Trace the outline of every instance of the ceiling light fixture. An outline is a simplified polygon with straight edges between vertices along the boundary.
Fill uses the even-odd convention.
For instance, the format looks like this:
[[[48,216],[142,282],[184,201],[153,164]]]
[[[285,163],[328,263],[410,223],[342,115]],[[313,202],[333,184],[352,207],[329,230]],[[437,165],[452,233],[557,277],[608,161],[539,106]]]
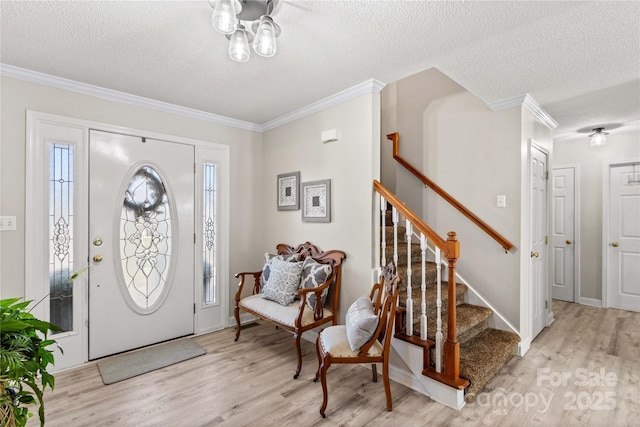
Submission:
[[[593,128],[594,133],[590,134],[589,136],[591,139],[590,145],[593,146],[601,146],[605,145],[607,141],[606,136],[610,133],[604,132],[604,127]]]
[[[265,57],[273,57],[277,51],[276,38],[281,34],[281,29],[273,20],[270,15],[274,7],[274,0],[208,0],[213,9],[212,24],[215,30],[225,35],[230,41],[228,50],[229,56],[235,62],[245,62],[249,60],[251,54],[250,43],[257,55]],[[250,23],[250,27],[255,35],[248,31],[242,22]]]

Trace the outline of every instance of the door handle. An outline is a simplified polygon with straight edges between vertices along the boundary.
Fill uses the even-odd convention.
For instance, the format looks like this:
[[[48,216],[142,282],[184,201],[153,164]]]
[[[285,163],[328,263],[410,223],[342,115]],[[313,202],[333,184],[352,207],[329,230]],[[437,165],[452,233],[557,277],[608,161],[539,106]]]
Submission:
[[[619,245],[619,243],[617,242],[613,242],[610,244],[614,247],[618,247]]]
[[[102,260],[102,256],[100,255],[96,255],[93,257],[93,261],[97,263],[101,262]]]
[[[539,253],[537,252],[531,252],[531,256],[533,259],[533,257],[537,258],[539,257]]]
[[[572,240],[568,239],[567,241],[566,239],[566,244],[572,244],[573,243]]]

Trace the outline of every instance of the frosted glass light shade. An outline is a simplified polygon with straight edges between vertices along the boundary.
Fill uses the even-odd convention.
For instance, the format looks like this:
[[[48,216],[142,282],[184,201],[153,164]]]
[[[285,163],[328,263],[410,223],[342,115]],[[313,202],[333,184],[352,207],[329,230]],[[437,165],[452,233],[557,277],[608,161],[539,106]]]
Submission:
[[[236,27],[236,15],[242,10],[238,10],[239,1],[235,0],[218,0],[215,5],[212,17],[212,25],[215,30],[223,34],[229,34],[233,33]]]
[[[604,133],[598,132],[593,135],[591,139],[590,145],[593,146],[600,146],[605,145],[607,141],[606,137]]]
[[[231,59],[236,62],[245,62],[249,60],[251,51],[249,45],[249,37],[247,32],[242,25],[238,25],[238,27],[235,32],[231,35],[228,52]]]
[[[265,57],[273,57],[277,51],[276,38],[276,27],[271,17],[264,15],[260,19],[256,32],[255,39],[253,43],[253,48],[258,55]]]

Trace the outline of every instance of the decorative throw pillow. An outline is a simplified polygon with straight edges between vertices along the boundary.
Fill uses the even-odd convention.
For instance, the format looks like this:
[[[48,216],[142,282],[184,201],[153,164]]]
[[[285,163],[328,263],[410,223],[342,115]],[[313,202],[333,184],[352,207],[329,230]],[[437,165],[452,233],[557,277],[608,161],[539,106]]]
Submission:
[[[261,285],[263,286],[267,281],[269,277],[270,271],[270,263],[272,259],[276,258],[285,261],[292,262],[296,262],[300,261],[301,256],[299,253],[280,255],[265,253],[265,263],[263,267],[261,278]]]
[[[313,288],[322,285],[332,273],[332,267],[328,264],[322,264],[311,258],[306,258],[303,263],[302,272],[302,281],[299,288]],[[316,293],[309,293],[307,296],[307,304],[310,309],[315,310],[316,302]],[[321,302],[323,306],[325,303],[329,288],[325,288],[321,294]]]
[[[368,295],[364,295],[360,297],[351,305],[346,314],[346,332],[351,351],[358,352],[362,346],[371,339],[378,325],[379,319],[374,312],[372,303]]]
[[[285,306],[290,304],[294,301],[296,293],[299,287],[303,262],[290,262],[281,260],[277,258],[273,258],[270,262],[270,274],[262,290],[262,298],[274,301]]]

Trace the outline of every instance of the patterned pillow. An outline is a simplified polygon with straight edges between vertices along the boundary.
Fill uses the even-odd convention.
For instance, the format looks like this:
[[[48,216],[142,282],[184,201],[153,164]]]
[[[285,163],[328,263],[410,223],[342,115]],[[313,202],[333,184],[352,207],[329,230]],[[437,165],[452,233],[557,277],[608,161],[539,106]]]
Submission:
[[[270,271],[270,264],[271,260],[275,258],[279,259],[283,261],[296,262],[300,261],[301,255],[299,253],[279,255],[265,253],[265,263],[263,267],[262,274],[260,279],[262,287],[266,283],[269,277]]]
[[[322,285],[332,273],[332,267],[328,264],[322,264],[311,258],[305,258],[302,269],[302,281],[299,288],[313,288]],[[316,294],[310,292],[307,296],[307,304],[310,309],[315,310],[316,302]],[[322,291],[321,296],[322,305],[324,305],[326,300],[329,288],[327,288]]]
[[[346,314],[346,331],[347,337],[350,347],[353,352],[358,352],[362,346],[371,339],[378,325],[379,319],[374,312],[372,303],[368,295],[364,295],[360,297],[351,305]]]
[[[270,274],[262,290],[262,298],[274,301],[285,306],[289,305],[294,301],[296,293],[299,287],[303,262],[292,262],[284,261],[274,257],[270,262]]]

